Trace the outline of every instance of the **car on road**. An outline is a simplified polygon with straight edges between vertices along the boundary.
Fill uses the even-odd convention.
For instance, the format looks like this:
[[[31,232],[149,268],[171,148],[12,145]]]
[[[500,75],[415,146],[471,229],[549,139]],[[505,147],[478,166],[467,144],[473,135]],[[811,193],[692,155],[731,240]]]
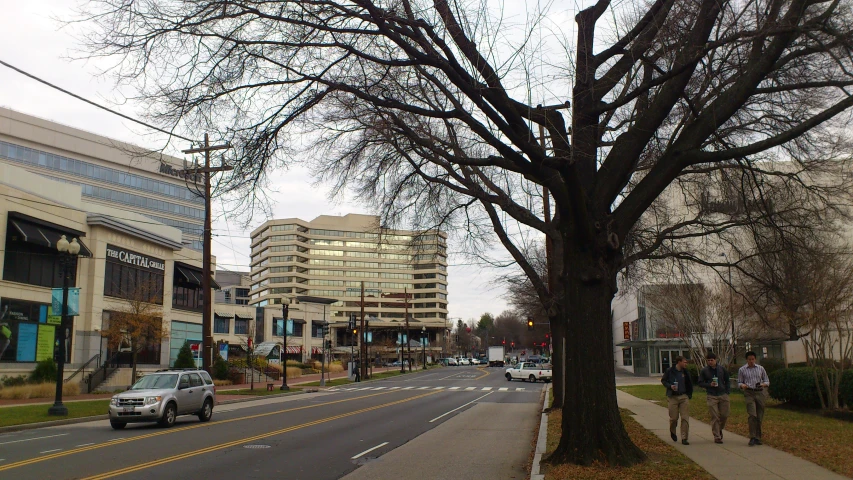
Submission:
[[[479,365],[480,363],[480,361],[478,359],[474,358],[468,358],[469,363],[472,365]]]
[[[525,381],[535,382],[540,380],[544,382],[550,382],[552,378],[552,372],[550,368],[545,369],[543,366],[532,362],[522,362],[513,367],[506,369],[505,376],[508,381],[518,379]]]
[[[459,360],[458,358],[458,363],[460,366],[467,365],[471,365],[470,361],[466,358],[460,358]]]
[[[458,366],[458,363],[456,359],[451,357],[447,357],[449,358],[443,358],[439,360],[439,363],[445,366]]]
[[[212,417],[215,400],[215,386],[208,372],[201,370],[165,370],[143,376],[128,390],[113,396],[110,400],[109,411],[110,426],[115,429],[122,429],[129,423],[156,422],[165,427],[171,427],[175,422],[177,417],[183,415],[196,415],[202,423],[209,421]]]

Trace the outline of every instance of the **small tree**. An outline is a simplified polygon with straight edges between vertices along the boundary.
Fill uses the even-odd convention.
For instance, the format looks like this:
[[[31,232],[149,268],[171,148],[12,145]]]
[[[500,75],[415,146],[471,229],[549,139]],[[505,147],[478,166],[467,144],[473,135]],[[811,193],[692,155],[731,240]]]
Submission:
[[[103,326],[101,335],[106,338],[111,347],[117,349],[124,344],[129,344],[132,357],[132,377],[135,382],[137,370],[137,353],[147,346],[159,344],[163,339],[168,337],[168,332],[162,320],[162,286],[155,282],[143,282],[131,286],[125,293],[126,303],[110,313],[108,325]]]
[[[174,364],[174,368],[193,368],[197,366],[190,347],[189,342],[185,342],[179,351],[176,359]]]

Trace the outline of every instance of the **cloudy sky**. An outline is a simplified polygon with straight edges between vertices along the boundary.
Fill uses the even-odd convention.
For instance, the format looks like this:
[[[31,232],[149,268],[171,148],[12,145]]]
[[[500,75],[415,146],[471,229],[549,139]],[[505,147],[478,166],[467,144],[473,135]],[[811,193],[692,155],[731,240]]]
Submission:
[[[109,106],[131,117],[138,113],[139,106],[124,101],[109,79],[98,75],[107,66],[103,63],[68,60],[78,45],[73,32],[62,28],[56,19],[72,19],[73,0],[37,0],[26,2],[18,0],[0,0],[0,59],[88,99]],[[160,148],[164,142],[162,136],[133,123],[103,111],[27,78],[0,65],[0,106],[9,108],[102,135],[151,148]],[[481,266],[465,265],[466,260],[451,254],[449,273],[450,317],[477,318],[484,312],[498,314],[506,308],[501,291],[490,284],[497,271]],[[307,171],[292,168],[275,178],[276,198],[281,198],[274,207],[274,217],[297,217],[309,220],[321,214],[372,213],[357,205],[348,203],[345,198],[331,201],[327,198],[327,189],[313,187]],[[249,233],[238,228],[238,219],[223,220],[221,205],[215,205],[221,219],[214,225],[216,236],[212,247],[220,265],[235,270],[248,270]],[[449,252],[457,249],[451,243]]]

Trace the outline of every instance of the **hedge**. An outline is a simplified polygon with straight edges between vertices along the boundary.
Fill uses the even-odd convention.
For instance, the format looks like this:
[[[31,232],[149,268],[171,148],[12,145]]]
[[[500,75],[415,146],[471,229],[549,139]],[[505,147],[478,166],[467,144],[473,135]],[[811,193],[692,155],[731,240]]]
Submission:
[[[797,367],[778,370],[770,374],[770,386],[769,393],[772,398],[799,406],[810,408],[822,408],[815,380],[814,367]],[[853,372],[848,371],[843,375],[840,390],[840,395],[844,403],[849,406],[853,405]]]

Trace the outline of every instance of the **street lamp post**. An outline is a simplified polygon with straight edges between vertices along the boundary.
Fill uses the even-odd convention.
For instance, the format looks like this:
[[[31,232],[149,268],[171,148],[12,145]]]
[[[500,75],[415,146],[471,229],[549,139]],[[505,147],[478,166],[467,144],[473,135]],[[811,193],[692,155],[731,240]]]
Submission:
[[[403,344],[404,339],[408,341],[403,332],[403,326],[401,323],[400,330],[400,356],[401,370],[401,374],[405,374],[405,365],[404,361],[405,357],[404,348],[404,342]]]
[[[422,336],[421,340],[422,344],[422,348],[423,364],[422,369],[425,370],[427,369],[426,364],[425,348],[426,340],[426,328],[424,325],[422,328]]]
[[[289,305],[285,303],[285,299],[282,299],[283,327],[282,335],[284,340],[281,352],[282,380],[282,384],[280,388],[281,391],[288,391],[289,387],[287,384],[286,357],[285,352],[287,344],[287,324],[289,313]]]
[[[68,416],[68,411],[62,400],[62,392],[64,380],[64,368],[66,353],[65,345],[66,339],[66,331],[68,320],[68,293],[72,267],[76,264],[80,246],[75,237],[69,242],[63,234],[57,244],[63,282],[62,308],[61,317],[57,338],[59,344],[58,348],[57,371],[55,395],[55,404],[48,409],[48,415],[59,416]]]

